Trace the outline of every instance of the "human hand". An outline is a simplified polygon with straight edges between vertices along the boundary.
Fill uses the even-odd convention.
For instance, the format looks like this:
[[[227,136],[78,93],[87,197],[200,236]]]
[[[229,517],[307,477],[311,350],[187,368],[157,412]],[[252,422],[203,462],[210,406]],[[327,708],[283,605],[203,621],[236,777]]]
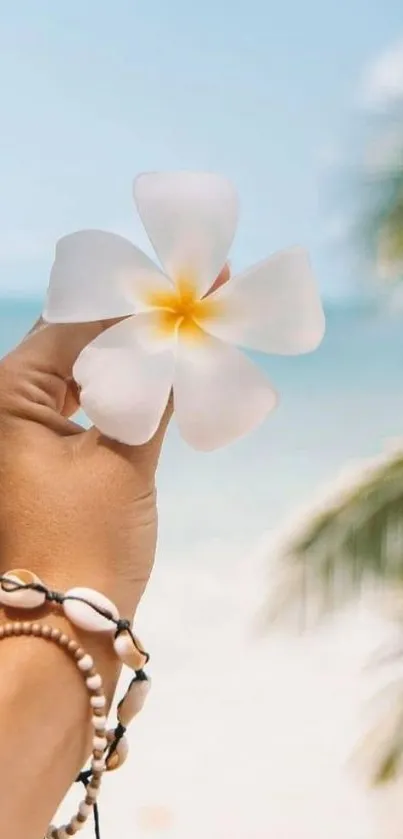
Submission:
[[[25,340],[0,362],[0,573],[15,568],[26,568],[36,573],[48,587],[62,591],[77,585],[88,586],[104,593],[116,604],[122,617],[132,619],[152,568],[156,538],[155,470],[170,411],[169,406],[154,440],[139,449],[122,446],[104,438],[96,429],[85,431],[69,419],[78,407],[78,393],[71,378],[73,362],[82,348],[109,324],[84,324],[76,326],[52,326],[39,322]],[[0,795],[0,835],[6,832],[14,839],[42,836],[55,810],[90,752],[92,729],[89,725],[87,696],[75,669],[53,644],[42,647],[35,638],[13,638],[1,644],[0,710],[3,755],[16,756],[8,761],[7,780]],[[36,619],[59,627],[91,654],[102,677],[108,705],[112,702],[120,667],[109,636],[86,633],[70,625],[59,608],[46,605],[32,614],[0,609],[3,620]]]
[[[12,568],[29,567],[49,586],[63,590],[75,585],[89,586],[101,591],[115,602],[122,616],[132,618],[148,580],[154,560],[157,531],[155,475],[162,443],[171,412],[169,404],[155,438],[141,447],[131,447],[109,440],[94,428],[85,431],[69,419],[79,408],[79,395],[72,379],[72,366],[83,347],[113,322],[72,325],[51,325],[40,321],[22,343],[0,362],[0,567],[2,571]],[[229,279],[229,270],[226,265],[211,290]]]
[[[81,349],[108,324],[85,324],[77,326],[48,325],[40,321],[19,347],[0,361],[0,536],[2,569],[28,567],[44,579],[46,584],[63,590],[74,585],[90,586],[103,592],[114,601],[123,615],[130,618],[134,613],[152,568],[156,539],[155,471],[164,434],[170,414],[169,407],[155,438],[148,444],[138,448],[124,446],[106,439],[95,429],[85,431],[69,419],[78,407],[78,395],[71,377],[72,366]]]

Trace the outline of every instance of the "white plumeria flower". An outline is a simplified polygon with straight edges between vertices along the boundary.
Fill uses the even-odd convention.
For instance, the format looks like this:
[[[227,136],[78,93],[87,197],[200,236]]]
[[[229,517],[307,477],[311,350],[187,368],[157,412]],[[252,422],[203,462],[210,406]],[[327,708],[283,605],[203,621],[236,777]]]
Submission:
[[[44,316],[47,321],[66,323],[125,318],[106,330],[83,350],[72,371],[81,391],[81,405],[88,416],[105,435],[125,443],[136,445],[146,443],[156,432],[173,387],[175,413],[181,434],[195,449],[212,450],[245,434],[262,421],[277,403],[276,393],[261,371],[236,346],[272,353],[297,354],[314,350],[324,335],[324,315],[306,252],[297,248],[277,254],[206,295],[225,264],[237,225],[237,197],[233,186],[222,176],[181,172],[143,174],[135,181],[134,195],[139,213],[165,273],[127,239],[102,231],[81,231],[62,238],[57,244]]]

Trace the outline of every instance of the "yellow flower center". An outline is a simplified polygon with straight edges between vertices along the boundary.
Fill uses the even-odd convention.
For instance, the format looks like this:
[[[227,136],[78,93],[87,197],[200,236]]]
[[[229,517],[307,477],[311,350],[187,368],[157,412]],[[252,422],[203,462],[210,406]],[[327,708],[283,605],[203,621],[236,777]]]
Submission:
[[[198,299],[196,286],[187,278],[179,278],[173,290],[151,292],[147,299],[148,305],[159,311],[159,319],[158,330],[165,336],[177,330],[183,335],[190,338],[197,339],[202,337],[203,333],[202,325],[204,320],[210,319],[218,315],[222,308],[222,304],[208,297]]]

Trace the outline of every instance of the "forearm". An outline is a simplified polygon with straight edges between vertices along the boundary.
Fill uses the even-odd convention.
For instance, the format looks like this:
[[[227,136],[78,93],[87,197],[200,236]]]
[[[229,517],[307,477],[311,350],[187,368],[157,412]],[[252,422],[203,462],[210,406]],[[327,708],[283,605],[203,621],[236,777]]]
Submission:
[[[62,799],[83,765],[90,751],[91,717],[86,688],[74,663],[58,645],[40,638],[20,636],[0,640],[0,759],[2,767],[0,789],[0,836],[10,839],[42,839]],[[54,625],[79,642],[93,657],[97,667],[103,678],[108,701],[112,701],[119,670],[109,639],[75,632],[62,615],[53,614],[39,620]],[[21,619],[8,613],[6,618],[0,611],[0,626],[7,620]],[[33,619],[25,613],[23,620]]]

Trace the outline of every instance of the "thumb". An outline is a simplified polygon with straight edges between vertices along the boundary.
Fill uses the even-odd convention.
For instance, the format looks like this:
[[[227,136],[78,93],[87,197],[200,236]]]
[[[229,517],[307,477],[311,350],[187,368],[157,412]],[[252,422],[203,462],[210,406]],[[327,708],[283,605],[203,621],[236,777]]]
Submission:
[[[78,409],[77,391],[72,378],[72,368],[78,356],[84,347],[110,325],[114,321],[74,324],[50,324],[40,318],[21,343],[4,358],[1,363],[0,393],[2,407],[10,409],[14,413],[30,416],[35,405],[35,418],[47,424],[51,414],[69,416]],[[68,428],[59,428],[64,433],[68,433]],[[78,430],[72,423],[70,431]]]
[[[85,346],[94,339],[109,326],[113,325],[114,321],[67,324],[57,324],[47,323],[41,317],[20,344],[10,355],[18,360],[23,360],[31,366],[54,374],[64,379],[69,379],[72,375],[72,368],[78,356]]]

